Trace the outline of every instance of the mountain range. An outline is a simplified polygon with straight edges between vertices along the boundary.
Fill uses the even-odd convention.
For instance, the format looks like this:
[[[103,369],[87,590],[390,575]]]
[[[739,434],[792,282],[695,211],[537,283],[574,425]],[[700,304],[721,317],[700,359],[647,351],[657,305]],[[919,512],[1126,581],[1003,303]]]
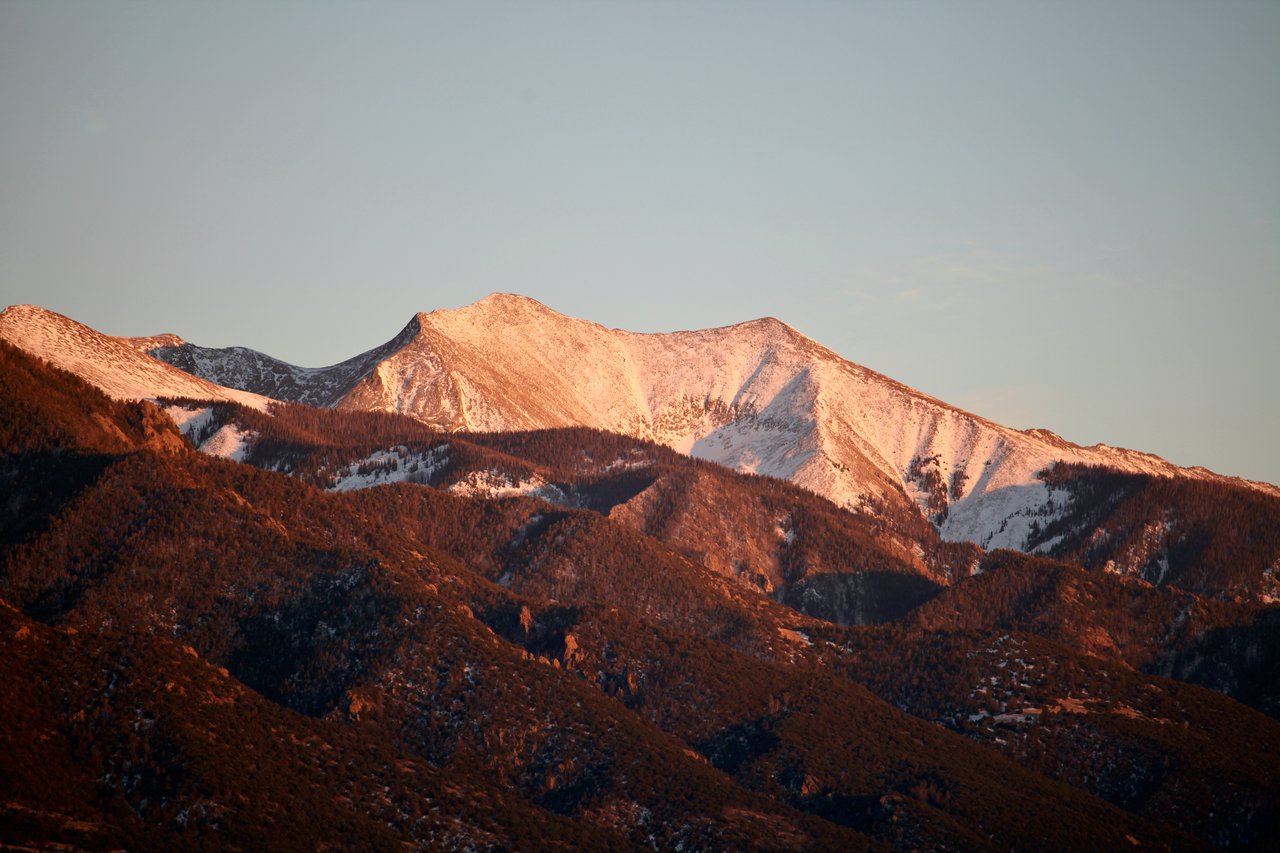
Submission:
[[[29,306],[15,306],[0,314],[0,337],[78,374],[119,398],[172,396],[240,401],[261,408],[263,398],[345,410],[395,412],[444,431],[505,431],[585,426],[656,442],[740,471],[787,479],[855,511],[873,503],[914,504],[937,524],[944,538],[992,547],[1029,548],[1030,528],[1054,520],[1065,500],[1037,475],[1055,463],[1100,466],[1125,472],[1213,480],[1223,479],[1201,468],[1179,468],[1154,455],[1100,445],[1080,448],[1045,430],[1016,431],[970,414],[852,363],[772,318],[701,331],[638,335],[562,315],[525,296],[494,294],[466,308],[417,314],[392,340],[329,368],[301,368],[247,348],[206,349],[172,335],[110,339],[61,316]],[[1269,484],[1234,481],[1275,496],[1280,490]],[[123,346],[152,357],[139,359],[124,354]],[[160,371],[157,360],[180,370]]]
[[[299,368],[249,349],[203,349],[172,335],[117,339],[32,305],[0,312],[0,717],[0,844],[18,849],[937,849],[1272,849],[1280,832],[1280,490],[1110,447],[1079,448],[1045,431],[1015,431],[947,405],[843,359],[774,319],[670,335],[625,333],[564,316],[524,297],[497,294],[464,309],[419,314],[389,342],[330,368]]]

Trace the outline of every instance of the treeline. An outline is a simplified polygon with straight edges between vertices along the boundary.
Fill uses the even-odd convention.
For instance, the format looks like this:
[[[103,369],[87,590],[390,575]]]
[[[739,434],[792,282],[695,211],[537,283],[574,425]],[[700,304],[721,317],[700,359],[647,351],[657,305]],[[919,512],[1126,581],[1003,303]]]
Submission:
[[[684,458],[665,446],[593,428],[574,427],[541,430],[491,433],[477,432],[464,434],[467,441],[568,474],[576,470],[586,473],[595,473],[612,465],[617,467],[649,465],[661,462],[670,464]]]
[[[1227,599],[1280,595],[1280,581],[1275,576],[1280,560],[1280,499],[1247,487],[1218,481],[1124,473],[1095,466],[1057,464],[1044,473],[1045,482],[1068,491],[1071,511],[1043,528],[1028,546],[1054,542],[1049,551],[1053,556],[1079,563],[1090,569],[1107,568],[1136,575],[1150,582],[1177,586],[1204,595]]]
[[[291,403],[273,403],[269,413],[231,402],[213,402],[182,398],[164,398],[160,401],[167,405],[178,405],[193,409],[212,407],[214,421],[218,423],[233,422],[257,434],[260,451],[268,454],[278,449],[333,447],[385,447],[394,445],[433,441],[439,438],[440,432],[412,418],[386,412],[336,410]]]
[[[65,451],[124,452],[145,441],[148,419],[145,404],[116,401],[74,375],[53,366],[4,341],[0,341],[0,456],[20,453]]]

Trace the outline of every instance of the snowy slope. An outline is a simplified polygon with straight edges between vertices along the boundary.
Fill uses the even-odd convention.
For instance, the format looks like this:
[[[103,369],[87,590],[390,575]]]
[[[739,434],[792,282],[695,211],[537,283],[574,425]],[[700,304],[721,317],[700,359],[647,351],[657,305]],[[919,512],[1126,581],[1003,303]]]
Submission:
[[[73,373],[117,399],[142,399],[162,396],[231,401],[265,410],[270,400],[259,395],[216,385],[159,361],[134,348],[125,340],[101,334],[60,314],[29,305],[14,305],[0,312],[0,339],[41,358],[55,366]]]

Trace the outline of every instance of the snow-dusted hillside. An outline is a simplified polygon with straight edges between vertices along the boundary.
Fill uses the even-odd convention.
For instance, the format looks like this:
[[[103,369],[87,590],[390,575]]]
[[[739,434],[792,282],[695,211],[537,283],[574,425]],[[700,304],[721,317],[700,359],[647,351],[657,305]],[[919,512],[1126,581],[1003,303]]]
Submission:
[[[584,425],[648,439],[733,468],[788,479],[849,508],[866,509],[882,503],[913,503],[937,523],[945,537],[994,547],[1024,548],[1032,523],[1044,526],[1064,505],[1035,475],[1056,461],[1076,462],[1167,476],[1216,477],[1203,469],[1180,469],[1156,456],[1104,446],[1078,447],[1044,430],[1020,431],[1003,427],[929,397],[839,356],[773,318],[699,331],[639,335],[559,314],[532,299],[496,293],[466,308],[418,314],[393,340],[331,368],[300,368],[243,348],[203,349],[174,338],[111,339],[39,309],[20,307],[5,312],[0,334],[121,396],[179,395],[225,400],[222,384],[282,399],[347,409],[398,412],[448,430],[501,431]],[[142,355],[142,350],[208,381],[193,389],[181,383],[202,381]],[[1251,484],[1278,495],[1275,486]]]
[[[107,336],[57,313],[29,305],[14,305],[0,312],[0,339],[37,356],[57,367],[74,373],[116,399],[141,399],[167,396],[236,402],[264,410],[271,401],[263,396],[228,387],[223,387],[159,361],[131,345],[128,340]]]

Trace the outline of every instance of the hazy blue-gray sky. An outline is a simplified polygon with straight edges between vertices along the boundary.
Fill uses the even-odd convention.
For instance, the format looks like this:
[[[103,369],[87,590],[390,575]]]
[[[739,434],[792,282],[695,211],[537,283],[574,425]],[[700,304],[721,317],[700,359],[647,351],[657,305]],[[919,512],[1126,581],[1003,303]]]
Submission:
[[[245,344],[306,366],[333,363],[391,338],[415,311],[462,306],[494,290],[521,292],[571,315],[645,332],[704,327],[773,314],[849,358],[997,421],[1157,452],[1177,462],[1280,483],[1280,343],[1280,2],[784,2],[126,3],[0,2],[0,303],[36,302],[115,335],[172,331],[203,345]]]

